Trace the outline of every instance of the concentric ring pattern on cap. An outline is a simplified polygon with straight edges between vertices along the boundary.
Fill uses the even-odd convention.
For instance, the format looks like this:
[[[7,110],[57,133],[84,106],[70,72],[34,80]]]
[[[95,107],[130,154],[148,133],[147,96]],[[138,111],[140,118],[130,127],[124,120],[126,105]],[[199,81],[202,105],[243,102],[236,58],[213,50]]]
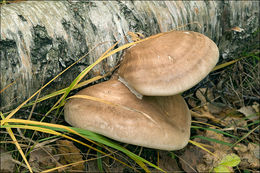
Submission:
[[[177,94],[189,89],[198,83],[209,74],[218,61],[219,53],[218,48],[214,42],[204,35],[196,32],[188,31],[173,31],[164,34],[161,36],[144,41],[126,50],[121,64],[119,70],[119,76],[131,87],[143,95],[154,96],[168,96]]]

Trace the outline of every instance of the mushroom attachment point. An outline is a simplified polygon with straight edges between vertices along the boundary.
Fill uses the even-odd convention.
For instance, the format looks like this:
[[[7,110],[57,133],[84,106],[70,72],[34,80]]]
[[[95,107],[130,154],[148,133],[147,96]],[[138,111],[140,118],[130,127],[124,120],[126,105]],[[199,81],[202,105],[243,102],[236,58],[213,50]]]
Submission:
[[[135,95],[130,92],[126,86],[117,80],[113,79],[84,89],[77,93],[75,98],[71,98],[66,104],[64,110],[65,120],[73,126],[89,130],[103,135],[118,141],[131,144],[152,148],[166,150],[176,150],[181,149],[187,145],[190,135],[191,116],[186,103],[181,95],[158,97],[144,96],[142,100],[138,99]],[[99,98],[95,101],[84,98],[81,96],[89,96]]]
[[[178,94],[189,89],[198,83],[209,74],[216,64],[218,62],[219,54],[218,48],[214,42],[204,35],[196,32],[188,31],[171,31],[160,36],[146,40],[131,47],[125,51],[118,73],[120,81],[122,81],[130,90],[134,90],[142,95],[153,96],[165,96]]]

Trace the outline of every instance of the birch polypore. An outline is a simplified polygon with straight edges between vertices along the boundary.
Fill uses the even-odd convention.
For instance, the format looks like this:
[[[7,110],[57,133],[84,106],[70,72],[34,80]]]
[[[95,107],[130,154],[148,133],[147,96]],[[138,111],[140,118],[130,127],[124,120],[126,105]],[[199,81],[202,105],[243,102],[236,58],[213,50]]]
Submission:
[[[65,119],[67,122],[73,126],[89,130],[103,135],[119,141],[131,144],[143,146],[151,148],[166,150],[176,150],[185,147],[188,142],[190,135],[190,130],[191,118],[189,110],[184,100],[180,95],[164,97],[145,97],[141,100],[135,97],[122,83],[117,80],[111,80],[84,89],[77,93],[78,98],[73,98],[66,103],[64,111]],[[90,96],[102,99],[97,101],[87,99],[79,96]]]

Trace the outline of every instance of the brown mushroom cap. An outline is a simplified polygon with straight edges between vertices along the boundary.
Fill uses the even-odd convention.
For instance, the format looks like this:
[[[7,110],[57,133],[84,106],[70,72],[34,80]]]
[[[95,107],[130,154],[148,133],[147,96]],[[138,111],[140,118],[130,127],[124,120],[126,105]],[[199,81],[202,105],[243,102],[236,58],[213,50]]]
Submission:
[[[132,88],[143,95],[154,96],[164,96],[177,94],[189,89],[206,77],[216,64],[218,60],[219,54],[218,48],[214,42],[204,35],[196,32],[188,31],[171,31],[173,32],[166,33],[161,36],[142,42],[130,48],[125,52],[122,63],[120,64],[119,73],[120,77],[129,88]]]
[[[116,105],[106,104],[101,102],[80,98],[73,98],[68,101],[65,106],[64,113],[66,121],[73,126],[89,130],[103,135],[122,142],[153,148],[165,150],[175,150],[183,148],[188,142],[190,135],[190,130],[191,118],[190,113],[185,101],[180,95],[163,97],[145,97],[141,100],[135,97],[135,95],[130,92],[127,87],[117,80],[110,80],[81,90],[77,95],[87,95],[99,98],[115,104]]]

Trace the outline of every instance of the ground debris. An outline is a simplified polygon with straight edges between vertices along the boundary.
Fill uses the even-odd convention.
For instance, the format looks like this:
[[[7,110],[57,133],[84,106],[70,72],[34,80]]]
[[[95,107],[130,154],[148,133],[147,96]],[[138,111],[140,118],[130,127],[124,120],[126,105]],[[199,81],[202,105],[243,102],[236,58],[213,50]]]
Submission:
[[[257,105],[255,104],[251,106],[246,106],[239,108],[241,109],[236,110],[241,113],[247,117],[248,119],[253,120],[251,121],[258,120],[259,118],[259,104]],[[258,113],[256,112],[258,109]]]
[[[30,152],[30,156],[29,163],[31,167],[36,169],[37,170],[44,170],[56,167],[58,163],[57,161],[59,160],[59,156],[53,156],[53,153],[55,153],[55,149],[53,147],[47,146],[42,146],[44,147],[39,147],[35,149]]]
[[[206,140],[204,139],[196,138],[193,140],[205,146],[208,150],[214,154],[212,154],[204,150],[197,147],[198,146],[189,145],[189,146],[185,148],[185,151],[181,158],[180,162],[185,172],[194,172],[193,168],[194,169],[198,172],[208,172],[210,171],[219,164],[221,160],[227,156],[228,154],[232,154],[233,152],[234,151],[228,149],[231,148],[227,145]],[[215,139],[222,142],[231,144],[235,141],[227,137],[224,137],[222,134],[207,130],[207,131],[202,132],[198,132],[199,134],[200,135],[208,138]]]
[[[175,158],[171,157],[169,152],[165,151],[159,151],[159,162],[158,166],[163,170],[167,172],[179,172],[181,171]]]
[[[251,143],[247,144],[249,145],[242,144],[238,144],[235,148],[234,146],[234,150],[236,150],[241,159],[241,162],[239,166],[242,168],[240,169],[260,169],[259,151],[260,149],[258,145]]]
[[[15,163],[12,161],[12,157],[11,153],[6,151],[6,150],[1,147],[0,150],[0,172],[4,172],[9,173],[10,171],[10,173],[14,172]]]
[[[61,154],[59,162],[64,165],[81,161],[83,161],[81,153],[80,155],[80,150],[75,146],[74,146],[73,142],[66,140],[60,140],[56,142],[58,145],[58,152]],[[72,170],[82,171],[86,170],[85,169],[84,161],[82,164],[82,162],[78,164],[71,167]]]

